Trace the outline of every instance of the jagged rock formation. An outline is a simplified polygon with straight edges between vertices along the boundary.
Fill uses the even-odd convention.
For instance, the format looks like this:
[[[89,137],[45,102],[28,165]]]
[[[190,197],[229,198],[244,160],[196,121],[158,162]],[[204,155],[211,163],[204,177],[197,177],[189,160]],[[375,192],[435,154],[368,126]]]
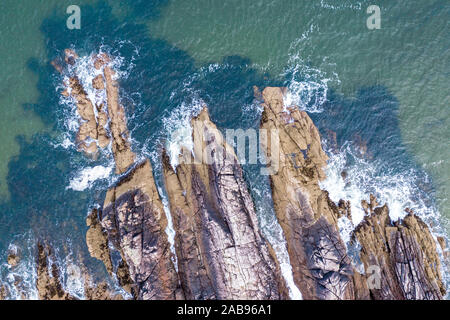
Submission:
[[[284,299],[288,296],[276,258],[270,246],[261,234],[258,225],[255,209],[244,179],[242,170],[232,148],[228,146],[214,124],[210,120],[206,107],[192,122],[194,151],[192,159],[190,150],[182,149],[178,165],[174,171],[167,156],[163,156],[164,177],[176,233],[175,238],[179,275],[187,299]]]
[[[8,292],[7,294],[7,290],[5,286],[1,286],[0,284],[0,300],[5,300],[7,296]]]
[[[327,192],[320,189],[318,182],[325,177],[324,168],[328,158],[322,149],[319,132],[307,114],[297,108],[285,108],[283,101],[285,89],[268,87],[262,92],[264,110],[261,122],[261,129],[276,130],[279,138],[279,158],[278,171],[271,173],[272,194],[276,215],[285,235],[291,263],[293,268],[294,280],[301,292],[304,299],[355,299],[354,271],[350,260],[347,256],[346,248],[339,235],[337,224],[339,213],[336,206],[329,198]],[[275,145],[278,141],[269,141],[265,148],[268,158],[275,159],[272,153],[278,151]],[[361,283],[357,283],[358,291],[365,291]]]
[[[16,267],[20,261],[20,257],[15,253],[10,253],[7,258],[8,264],[12,267]]]
[[[93,80],[92,86],[107,97],[103,105],[91,101],[76,75],[69,78],[65,94],[75,98],[81,121],[78,139],[82,149],[91,154],[111,143],[118,175],[127,172],[107,193],[102,209],[95,209],[87,218],[86,242],[91,256],[102,261],[110,275],[117,277],[120,285],[136,299],[148,300],[175,299],[288,299],[288,292],[274,252],[259,230],[255,209],[235,153],[211,121],[206,108],[191,121],[193,150],[181,149],[176,168],[172,168],[169,157],[163,152],[163,175],[176,235],[175,244],[177,271],[166,232],[167,218],[154,180],[150,161],[145,161],[131,169],[136,157],[130,148],[124,110],[119,101],[119,89],[107,55],[101,54],[93,58],[95,68],[100,72]],[[326,155],[322,149],[319,132],[307,114],[296,108],[285,108],[283,101],[285,88],[266,88],[262,93],[255,89],[255,95],[264,105],[261,128],[276,133],[278,138],[269,134],[270,140],[263,142],[269,162],[273,201],[276,214],[285,236],[295,283],[305,299],[441,299],[445,293],[439,268],[440,264],[435,242],[426,224],[412,213],[395,223],[390,220],[387,206],[380,207],[372,195],[369,202],[361,203],[368,217],[355,229],[353,237],[362,246],[360,255],[366,271],[365,276],[355,271],[339,233],[337,221],[342,215],[351,219],[350,201],[342,200],[337,205],[330,200],[327,191],[319,189],[319,181],[325,178]],[[56,265],[49,262],[50,248],[38,244],[37,288],[41,299],[76,299],[63,289]],[[122,299],[120,295],[113,295],[105,282],[94,286],[85,273],[85,295],[87,299]],[[73,51],[67,50],[65,60],[68,65],[74,65],[78,58]],[[372,274],[373,267],[380,269],[379,286],[374,288]],[[113,264],[112,247],[119,252],[122,261]],[[0,299],[6,296],[5,289],[0,289]],[[61,73],[64,69],[55,62],[55,66]]]
[[[50,247],[39,243],[38,246],[37,269],[37,280],[36,284],[40,300],[74,300],[75,298],[66,292],[63,288],[61,283],[60,274],[57,265],[54,263],[50,263],[48,257],[52,255]]]
[[[89,154],[95,155],[99,148],[105,148],[111,143],[116,166],[116,173],[119,174],[126,172],[135,161],[135,154],[131,151],[130,142],[127,140],[129,135],[126,123],[125,111],[119,100],[119,87],[115,75],[115,71],[110,67],[109,63],[111,59],[104,53],[91,57],[95,68],[100,72],[92,81],[92,86],[96,92],[96,97],[102,97],[102,93],[106,96],[106,100],[91,101],[85,89],[76,75],[71,74],[67,82],[64,84],[66,88],[61,94],[72,97],[75,101],[78,113],[81,119],[79,130],[77,136],[77,143],[80,149]],[[79,57],[73,50],[65,49],[65,63],[68,65],[74,65]],[[58,71],[63,72],[64,68],[56,60],[52,63]]]
[[[411,212],[403,219],[396,222],[390,220],[388,206],[376,207],[376,199],[372,195],[369,206],[370,214],[355,228],[353,236],[362,245],[360,256],[368,275],[372,275],[373,279],[368,278],[371,297],[376,300],[430,300],[441,299],[446,292],[440,272],[440,262],[436,248],[436,244],[426,224],[417,216]]]
[[[127,270],[133,285],[133,292],[136,298],[145,300],[180,299],[184,297],[180,288],[178,276],[171,258],[172,254],[166,233],[167,221],[161,201],[154,181],[150,162],[147,160],[136,167],[125,177],[114,186],[108,190],[100,218],[102,226],[108,235],[108,239],[121,254],[124,264],[118,273],[124,273],[126,278]]]
[[[86,234],[86,241],[90,255],[95,258],[101,260],[104,264],[109,274],[112,275],[113,273],[113,268],[109,246],[108,235],[103,229],[98,219],[98,210],[94,209],[90,215],[86,218],[86,223],[89,228]]]

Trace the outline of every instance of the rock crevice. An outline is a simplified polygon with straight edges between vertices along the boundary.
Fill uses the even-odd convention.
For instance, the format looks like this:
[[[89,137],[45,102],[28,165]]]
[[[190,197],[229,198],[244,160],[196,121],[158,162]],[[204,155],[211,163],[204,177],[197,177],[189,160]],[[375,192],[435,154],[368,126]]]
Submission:
[[[282,299],[287,298],[287,293],[277,260],[269,244],[262,235],[258,225],[255,209],[243,177],[243,173],[236,156],[214,124],[210,121],[208,113],[205,108],[200,114],[192,120],[194,152],[183,148],[179,158],[179,164],[174,171],[167,156],[163,156],[163,171],[176,233],[176,245],[179,274],[188,299]]]
[[[297,108],[285,108],[284,103],[285,88],[268,88],[262,92],[263,104],[264,109],[261,122],[261,129],[277,131],[279,141],[268,141],[264,148],[269,158],[275,156],[269,154],[270,150],[274,150],[274,144],[279,143],[278,171],[271,174],[271,181],[273,201],[276,214],[285,236],[290,259],[292,265],[295,283],[305,299],[355,299],[355,286],[353,278],[354,271],[347,253],[345,245],[341,239],[337,225],[338,213],[335,206],[329,198],[327,192],[320,189],[319,181],[325,178],[324,169],[328,158],[322,149],[319,132],[307,114]]]

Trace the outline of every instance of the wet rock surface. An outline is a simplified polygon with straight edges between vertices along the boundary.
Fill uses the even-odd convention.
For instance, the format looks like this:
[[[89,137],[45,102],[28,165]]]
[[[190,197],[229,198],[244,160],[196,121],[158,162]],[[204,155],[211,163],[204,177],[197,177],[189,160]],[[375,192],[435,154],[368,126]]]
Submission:
[[[221,134],[210,120],[206,108],[192,120],[194,153],[186,149],[182,149],[178,165],[174,171],[167,156],[163,156],[164,177],[176,234],[175,238],[179,272],[183,288],[188,299],[283,299],[289,297],[274,253],[269,244],[263,237],[259,229],[255,209],[246,184],[243,178],[243,172],[232,149],[225,143]]]
[[[61,281],[60,273],[57,265],[49,260],[52,254],[51,248],[49,246],[38,243],[37,270],[37,279],[36,284],[40,300],[74,300],[75,298],[65,291],[63,288]]]

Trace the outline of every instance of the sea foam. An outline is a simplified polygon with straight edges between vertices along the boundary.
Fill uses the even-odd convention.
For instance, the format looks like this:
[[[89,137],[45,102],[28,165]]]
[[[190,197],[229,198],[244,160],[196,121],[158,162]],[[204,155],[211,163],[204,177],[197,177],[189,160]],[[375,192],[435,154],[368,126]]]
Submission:
[[[69,185],[66,189],[71,189],[77,191],[83,191],[91,187],[95,181],[101,179],[105,179],[109,178],[112,172],[113,167],[112,165],[108,167],[102,166],[89,167],[81,169],[75,176],[75,177],[71,179]]]

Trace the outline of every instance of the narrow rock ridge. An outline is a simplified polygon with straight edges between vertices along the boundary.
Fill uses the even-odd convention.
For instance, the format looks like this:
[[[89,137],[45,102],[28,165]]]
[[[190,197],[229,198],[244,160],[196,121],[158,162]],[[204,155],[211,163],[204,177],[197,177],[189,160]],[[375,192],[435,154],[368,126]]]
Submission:
[[[125,279],[129,276],[132,282],[131,288],[136,299],[149,300],[183,299],[183,295],[172,259],[172,254],[166,233],[167,221],[163,207],[154,180],[150,162],[147,160],[137,166],[108,191],[100,217],[102,227],[108,235],[108,239],[120,253],[123,260],[122,264],[117,272],[119,279]],[[105,248],[105,237],[99,236],[101,245],[96,247]],[[110,261],[106,258],[101,258],[105,263],[108,269]],[[100,253],[95,253],[95,256],[106,257]],[[99,231],[93,231],[99,235]]]
[[[60,278],[60,274],[57,264],[49,262],[49,258],[52,254],[51,248],[49,246],[38,243],[37,270],[37,277],[36,286],[38,291],[39,299],[42,300],[75,300],[76,298],[72,296],[64,290]]]
[[[36,284],[39,300],[76,300],[78,299],[66,291],[63,287],[60,272],[57,265],[51,261],[54,257],[50,246],[44,244],[38,243],[37,268],[37,280]],[[83,263],[80,263],[80,268],[82,271],[80,275],[84,281],[84,295],[86,300],[121,300],[124,298],[119,294],[114,294],[106,282],[102,282],[97,285],[93,284],[86,268]]]
[[[338,230],[337,223],[339,212],[336,206],[329,198],[327,192],[320,189],[319,181],[325,178],[324,169],[328,158],[322,149],[319,132],[306,112],[300,111],[297,107],[285,108],[283,100],[286,89],[267,87],[262,94],[264,111],[261,122],[261,129],[274,130],[278,133],[279,141],[279,160],[273,157],[277,155],[270,154],[270,150],[276,150],[275,145],[278,141],[269,141],[264,148],[268,157],[279,161],[277,172],[273,172],[270,177],[275,211],[279,222],[284,232],[294,276],[294,282],[300,290],[304,299],[361,299],[368,296],[360,276],[353,277],[355,273]],[[355,298],[355,290],[359,296]]]
[[[211,121],[206,108],[192,120],[194,153],[183,148],[176,170],[172,169],[169,158],[163,154],[163,171],[176,233],[175,242],[180,279],[187,299],[250,299],[254,300],[269,299],[287,299],[288,295],[284,280],[281,275],[280,268],[270,244],[264,239],[259,229],[254,205],[243,177],[243,173],[233,149],[225,143],[224,138]]]
[[[64,84],[66,88],[61,95],[72,97],[75,101],[78,113],[81,119],[79,130],[77,136],[77,144],[80,150],[88,154],[95,156],[99,148],[105,148],[111,144],[116,166],[116,173],[119,174],[126,172],[134,162],[136,157],[131,149],[124,108],[120,103],[119,94],[119,87],[116,78],[116,74],[109,64],[111,60],[105,52],[91,57],[94,67],[99,74],[92,80],[92,86],[95,90],[95,94],[98,98],[105,94],[107,100],[91,101],[79,78],[73,72],[69,72],[69,79]],[[65,63],[70,66],[75,65],[79,57],[73,50],[65,49]],[[58,61],[53,61],[53,65],[59,71],[63,73],[64,69]]]
[[[370,213],[355,229],[353,233],[353,239],[358,241],[361,246],[360,258],[368,275],[378,273],[379,277],[369,281],[372,287],[370,291],[372,299],[379,300],[433,300],[442,299],[446,292],[440,272],[440,261],[436,248],[436,244],[426,224],[410,210],[408,216],[393,223],[389,216],[389,210],[387,206],[377,207],[376,199],[372,196],[369,206]]]

